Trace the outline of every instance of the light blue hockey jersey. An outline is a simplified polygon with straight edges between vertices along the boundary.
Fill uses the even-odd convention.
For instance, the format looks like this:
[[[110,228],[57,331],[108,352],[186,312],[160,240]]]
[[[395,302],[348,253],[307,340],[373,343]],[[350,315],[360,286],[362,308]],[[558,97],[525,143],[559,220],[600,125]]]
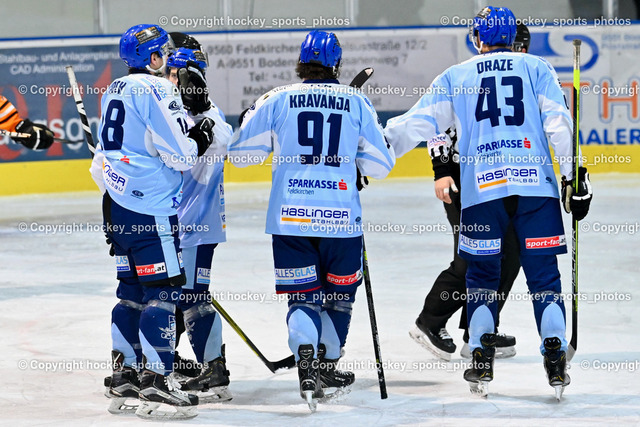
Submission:
[[[248,111],[229,148],[229,155],[231,162],[240,167],[263,162],[272,151],[272,185],[266,227],[266,233],[282,235],[328,237],[355,237],[362,234],[362,217],[360,201],[356,185],[357,166],[362,174],[381,179],[387,176],[395,163],[394,150],[386,144],[376,112],[368,99],[357,91],[334,80],[319,82],[310,81],[276,88],[262,96]]]
[[[385,135],[399,157],[423,141],[428,141],[453,125],[457,132],[461,171],[462,208],[513,195],[559,197],[549,144],[553,146],[556,160],[563,175],[572,176],[572,122],[557,74],[547,61],[537,56],[500,49],[489,53],[478,55],[462,63],[449,68],[435,79],[428,91],[406,114],[390,119],[385,129]]]
[[[223,177],[225,156],[227,152],[227,147],[231,139],[233,129],[225,120],[225,114],[212,102],[212,107],[204,113],[194,117],[188,112],[190,127],[205,117],[211,118],[215,123],[213,130],[214,134],[214,140],[203,156],[199,157],[195,165],[189,170],[184,172],[183,196],[182,201],[178,209],[178,217],[180,224],[180,244],[182,248],[192,247],[204,244],[220,243],[226,241],[226,232],[224,188]]]
[[[176,214],[182,195],[182,172],[191,168],[197,160],[197,144],[185,135],[187,128],[187,117],[177,88],[167,79],[146,74],[132,74],[113,81],[102,98],[101,107],[102,114],[98,134],[99,143],[92,167],[92,171],[101,167],[104,186],[113,200],[120,205],[135,212],[157,216],[168,216]]]

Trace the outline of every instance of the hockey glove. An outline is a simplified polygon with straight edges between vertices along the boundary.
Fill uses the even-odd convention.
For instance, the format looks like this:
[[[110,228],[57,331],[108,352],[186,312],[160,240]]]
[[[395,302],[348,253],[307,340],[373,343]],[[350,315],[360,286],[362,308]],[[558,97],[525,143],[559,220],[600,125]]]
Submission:
[[[193,61],[187,61],[187,68],[182,68],[178,70],[178,78],[181,95],[185,109],[196,115],[203,113],[211,108],[211,103],[209,99],[209,91],[207,85],[206,80],[202,71]]]
[[[367,187],[369,183],[368,177],[367,176],[363,176],[358,168],[357,169],[357,174],[356,187],[358,191],[360,191]]]
[[[54,134],[49,128],[41,124],[36,124],[27,119],[25,119],[16,126],[16,131],[22,133],[27,133],[31,135],[27,138],[18,138],[14,137],[13,139],[17,142],[32,150],[43,150],[48,148],[54,143]]]
[[[105,233],[105,236],[107,245],[109,245],[109,254],[111,257],[115,256],[115,248],[112,241],[110,237]]]
[[[573,217],[576,221],[580,221],[587,215],[592,197],[592,189],[587,170],[583,167],[579,167],[578,172],[578,187],[575,193],[572,184],[572,180],[568,181],[563,175],[561,183],[562,187],[562,200],[564,209],[568,213],[573,213]]]
[[[192,128],[189,132],[188,137],[194,139],[198,146],[198,157],[202,156],[206,151],[213,141],[213,135],[214,137],[213,129],[215,122],[211,118],[205,117]]]

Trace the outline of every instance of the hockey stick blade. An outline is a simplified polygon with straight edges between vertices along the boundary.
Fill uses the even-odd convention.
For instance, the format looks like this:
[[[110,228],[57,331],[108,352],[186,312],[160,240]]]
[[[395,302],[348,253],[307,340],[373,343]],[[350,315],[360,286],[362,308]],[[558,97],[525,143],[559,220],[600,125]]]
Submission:
[[[215,299],[211,297],[211,302],[217,311],[240,337],[260,359],[271,372],[274,373],[279,369],[288,369],[295,366],[295,359],[293,355],[281,360],[274,362],[268,360],[251,340],[224,309]]]
[[[349,85],[350,86],[358,89],[362,87],[371,76],[373,74],[374,70],[372,67],[368,67],[359,72],[353,79]]]

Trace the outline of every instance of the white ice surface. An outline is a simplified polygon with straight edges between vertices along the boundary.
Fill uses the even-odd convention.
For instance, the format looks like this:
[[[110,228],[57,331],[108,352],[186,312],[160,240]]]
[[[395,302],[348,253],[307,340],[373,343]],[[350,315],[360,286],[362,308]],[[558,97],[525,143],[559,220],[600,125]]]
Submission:
[[[226,323],[223,332],[234,397],[230,403],[202,405],[198,418],[170,425],[410,425],[607,425],[640,423],[640,348],[637,320],[640,314],[640,213],[640,175],[593,175],[595,197],[587,221],[592,230],[580,234],[580,289],[590,301],[579,302],[580,332],[578,351],[570,370],[572,381],[561,404],[556,402],[545,378],[531,303],[522,299],[527,289],[521,272],[513,288],[516,300],[509,301],[502,313],[501,331],[517,336],[517,357],[497,362],[488,400],[472,397],[462,376],[464,367],[457,355],[450,364],[438,362],[407,335],[437,274],[448,265],[453,251],[450,232],[405,233],[368,231],[366,237],[389,398],[381,401],[373,361],[373,351],[364,287],[359,291],[343,363],[354,365],[357,378],[353,391],[340,404],[320,404],[317,413],[311,415],[298,394],[296,370],[272,375]],[[3,247],[0,268],[0,324],[3,334],[0,362],[0,425],[136,425],[144,422],[136,418],[109,415],[102,385],[110,352],[110,312],[115,302],[114,260],[108,256],[102,233],[86,229],[101,223],[100,198],[97,192],[0,198],[0,241]],[[226,186],[228,242],[218,247],[214,258],[213,287],[219,301],[269,359],[278,360],[290,354],[287,346],[284,302],[233,301],[247,296],[272,298],[274,285],[270,239],[263,231],[269,184],[237,185]],[[435,199],[431,179],[375,181],[362,195],[365,223],[441,227],[447,224],[441,204]],[[598,225],[632,225],[637,234],[596,232]],[[564,292],[570,292],[570,255],[560,257]],[[83,230],[47,235],[42,227],[64,224]],[[462,343],[457,314],[447,326],[459,347]],[[192,356],[185,336],[179,347],[183,355]],[[597,295],[619,300],[592,302]],[[28,231],[20,232],[20,223],[25,223]],[[418,363],[430,365],[420,370]]]

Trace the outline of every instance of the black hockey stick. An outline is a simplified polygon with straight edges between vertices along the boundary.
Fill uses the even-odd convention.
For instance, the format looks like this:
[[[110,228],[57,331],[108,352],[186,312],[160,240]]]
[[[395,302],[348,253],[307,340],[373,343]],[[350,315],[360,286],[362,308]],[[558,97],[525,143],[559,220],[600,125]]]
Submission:
[[[386,387],[386,381],[382,364],[381,353],[378,330],[370,278],[370,273],[368,265],[368,261],[365,243],[363,234],[362,238],[363,252],[363,271],[368,308],[376,363],[381,399],[385,399],[388,397]],[[355,76],[349,86],[357,88],[361,88],[364,84],[375,71],[370,67],[363,70]]]
[[[380,391],[381,399],[385,399],[388,397],[386,387],[386,382],[382,363],[380,345],[375,310],[371,285],[367,254],[363,235],[362,239],[363,251],[363,270],[366,294],[373,340],[374,350]]]
[[[369,67],[360,71],[353,79],[349,85],[350,86],[356,88],[361,88],[366,82],[374,72],[374,68]]]
[[[263,362],[271,372],[275,373],[279,369],[290,369],[296,365],[294,354],[290,356],[281,360],[273,362],[268,360],[260,351],[256,346],[217,301],[212,296],[211,301],[218,312],[229,324],[243,340]]]
[[[575,39],[573,42],[573,107],[572,111],[573,125],[573,191],[577,192],[578,186],[579,124],[580,68],[580,50],[581,40]],[[572,294],[573,298],[572,305],[572,331],[570,341],[568,348],[567,360],[571,361],[577,350],[578,330],[578,221],[572,217]]]
[[[96,148],[91,131],[80,91],[75,74],[71,65],[67,65],[66,69],[76,105],[76,106],[86,138],[88,147],[93,158]]]

